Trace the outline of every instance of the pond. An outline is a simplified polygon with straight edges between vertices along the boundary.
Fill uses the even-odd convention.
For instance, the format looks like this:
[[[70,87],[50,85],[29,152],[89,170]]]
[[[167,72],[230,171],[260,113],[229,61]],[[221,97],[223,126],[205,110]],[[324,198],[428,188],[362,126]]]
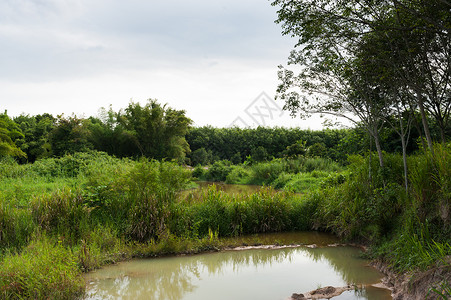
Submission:
[[[338,240],[331,235],[309,232],[263,235],[241,238],[240,242],[251,245],[254,240],[284,244],[298,244],[286,247],[263,247],[245,250],[231,250],[187,256],[180,256],[149,259],[136,259],[103,268],[87,274],[85,278],[87,285],[87,299],[149,299],[166,300],[241,299],[277,300],[288,299],[294,293],[303,293],[327,286],[342,287],[352,283],[360,286],[354,290],[348,291],[332,299],[391,299],[390,291],[370,286],[379,283],[383,275],[368,265],[368,261],[359,257],[361,252],[358,248],[338,245],[326,246]]]

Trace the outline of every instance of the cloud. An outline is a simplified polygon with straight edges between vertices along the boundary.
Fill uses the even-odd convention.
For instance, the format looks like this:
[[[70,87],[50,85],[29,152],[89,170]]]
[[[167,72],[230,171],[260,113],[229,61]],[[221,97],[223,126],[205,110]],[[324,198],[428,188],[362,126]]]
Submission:
[[[5,0],[0,2],[0,56],[2,60],[0,71],[0,110],[6,109],[13,115],[24,113],[34,114],[48,112],[55,114],[75,112],[79,115],[95,115],[98,108],[112,104],[116,110],[125,107],[131,99],[140,102],[152,97],[177,109],[184,109],[197,125],[227,126],[262,92],[273,95],[277,85],[277,66],[286,60],[293,43],[290,39],[280,35],[280,26],[274,23],[276,17],[275,8],[268,2],[257,0],[176,1],[134,0],[125,1],[89,0]],[[288,116],[280,125],[293,124]]]
[[[272,21],[275,17],[269,3],[263,4],[259,1],[191,1],[187,2],[173,1],[86,1],[42,1],[6,1],[0,8],[1,19],[6,20],[0,27],[0,43],[5,46],[0,51],[6,63],[0,71],[0,78],[7,79],[47,80],[53,78],[61,78],[107,72],[116,69],[133,68],[137,69],[162,68],[171,65],[175,67],[193,66],[206,59],[229,58],[252,60],[268,59],[278,47],[273,37],[279,37],[278,28]]]

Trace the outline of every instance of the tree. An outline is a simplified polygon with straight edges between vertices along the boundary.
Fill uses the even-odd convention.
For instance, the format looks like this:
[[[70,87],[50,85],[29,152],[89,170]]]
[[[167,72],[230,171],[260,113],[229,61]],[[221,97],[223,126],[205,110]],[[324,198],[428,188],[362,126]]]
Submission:
[[[90,131],[90,141],[96,150],[106,152],[111,155],[114,155],[118,157],[125,157],[138,156],[140,153],[138,146],[138,142],[134,133],[126,129],[123,125],[119,123],[118,116],[119,114],[113,111],[111,105],[107,111],[104,107],[100,109],[98,118],[91,117],[89,129]]]
[[[51,145],[52,155],[59,157],[68,153],[72,154],[76,152],[82,152],[93,148],[92,144],[89,141],[89,137],[90,133],[89,128],[90,123],[88,119],[79,118],[75,116],[65,117],[62,115],[57,118],[55,127],[49,135],[49,141]]]
[[[15,144],[15,141],[24,137],[24,136],[15,122],[9,118],[6,111],[2,114],[0,114],[0,158],[6,156],[16,157],[21,158],[26,158],[26,154]]]
[[[126,130],[132,134],[134,145],[139,150],[139,154],[149,158],[160,159],[176,159],[183,161],[186,155],[190,150],[189,146],[185,139],[185,136],[192,120],[185,116],[185,110],[177,110],[160,105],[156,100],[149,99],[146,105],[142,106],[138,103],[131,102],[125,110],[118,113],[117,119],[119,124]]]
[[[426,111],[435,117],[440,128],[445,128],[449,118],[450,103],[449,98],[451,27],[451,4],[447,1],[434,0],[430,1],[384,0],[380,1],[276,0],[271,4],[280,6],[277,22],[282,24],[283,32],[297,38],[296,51],[292,51],[288,64],[301,66],[299,74],[284,68],[278,73],[281,83],[278,88],[278,97],[285,100],[285,109],[290,110],[292,114],[327,113],[349,118],[349,113],[356,115],[367,125],[368,131],[374,138],[378,149],[378,129],[386,114],[379,100],[388,95],[376,90],[371,78],[364,76],[349,76],[360,65],[355,62],[356,52],[363,50],[362,46],[368,36],[376,36],[380,40],[384,40],[384,47],[380,49],[381,43],[367,44],[373,53],[380,51],[391,51],[391,58],[398,57],[394,65],[395,69],[387,74],[395,75],[391,80],[401,80],[406,90],[416,97],[415,105],[421,113],[423,129],[432,152],[432,143]],[[379,153],[380,164],[384,163]],[[357,72],[361,75],[368,72]]]
[[[33,162],[38,159],[48,157],[51,153],[51,146],[49,140],[49,134],[54,128],[56,120],[51,114],[43,114],[41,115],[32,116],[26,115],[21,115],[14,118],[14,122],[20,127],[24,137],[17,140],[16,144],[26,153],[28,162]]]
[[[202,165],[206,165],[210,163],[211,159],[211,153],[207,152],[205,148],[202,147],[202,148],[197,149],[191,153],[191,161],[193,166]]]

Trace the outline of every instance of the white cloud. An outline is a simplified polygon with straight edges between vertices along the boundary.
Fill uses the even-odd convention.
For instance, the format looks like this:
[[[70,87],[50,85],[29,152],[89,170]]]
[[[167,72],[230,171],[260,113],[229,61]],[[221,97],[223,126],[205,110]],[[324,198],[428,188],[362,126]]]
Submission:
[[[202,0],[188,1],[139,1],[73,0],[67,1],[47,0],[33,1],[1,1],[0,8],[0,53],[2,64],[0,71],[0,110],[7,109],[12,116],[24,113],[35,114],[47,112],[54,114],[74,112],[79,115],[94,115],[100,107],[112,104],[114,109],[124,108],[131,99],[139,102],[152,97],[177,109],[184,109],[197,125],[227,126],[263,91],[273,96],[277,85],[277,65],[285,62],[293,43],[289,38],[281,36],[279,26],[273,23],[276,18],[275,10],[269,3],[258,0],[240,1],[208,1]],[[279,125],[295,126],[299,120],[294,121],[286,114],[286,120],[281,120]]]

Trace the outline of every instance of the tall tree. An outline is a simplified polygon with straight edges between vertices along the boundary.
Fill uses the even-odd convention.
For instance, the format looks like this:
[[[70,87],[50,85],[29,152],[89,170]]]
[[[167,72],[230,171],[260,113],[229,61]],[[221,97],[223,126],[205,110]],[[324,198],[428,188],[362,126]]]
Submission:
[[[49,114],[36,115],[38,116],[21,115],[14,118],[14,122],[16,122],[21,129],[24,136],[15,143],[26,153],[28,162],[33,162],[38,159],[46,157],[51,154],[51,146],[49,140],[50,132],[54,129],[56,118]]]
[[[57,156],[61,156],[67,153],[71,153],[80,152],[92,149],[92,145],[89,141],[89,137],[90,133],[89,128],[89,119],[79,118],[75,116],[67,117],[62,116],[58,116],[55,126],[49,136],[49,141],[51,145],[52,155]]]
[[[284,69],[279,73],[281,83],[278,90],[280,98],[286,100],[285,108],[293,112],[306,111],[331,110],[343,115],[343,100],[349,100],[348,95],[343,95],[342,91],[346,94],[349,90],[346,86],[355,82],[347,80],[343,71],[352,70],[353,65],[349,63],[367,35],[376,35],[381,39],[386,38],[392,52],[398,56],[396,63],[396,79],[403,79],[404,84],[414,96],[422,117],[423,127],[431,151],[432,143],[427,116],[427,112],[434,116],[441,127],[445,128],[449,118],[450,103],[449,99],[450,57],[451,38],[450,33],[451,5],[448,1],[436,0],[429,1],[421,0],[410,1],[404,0],[363,1],[357,0],[342,1],[318,0],[276,0],[271,4],[280,6],[278,22],[282,24],[283,32],[299,39],[289,59],[289,64],[301,66],[299,75],[295,75],[293,71]],[[310,96],[314,93],[321,96],[315,99]],[[305,93],[303,98],[299,90]],[[360,94],[366,97],[365,93]]]
[[[118,121],[125,129],[133,134],[135,144],[139,150],[140,154],[150,158],[161,159],[174,159],[183,160],[186,154],[190,152],[189,146],[185,139],[185,136],[189,127],[192,122],[185,114],[185,110],[177,110],[161,105],[155,100],[149,99],[146,105],[142,106],[138,103],[131,102],[127,108],[118,114]]]
[[[0,115],[0,158],[6,156],[25,158],[26,154],[15,144],[16,141],[24,137],[20,129],[17,125],[13,120],[9,118],[6,111]]]

